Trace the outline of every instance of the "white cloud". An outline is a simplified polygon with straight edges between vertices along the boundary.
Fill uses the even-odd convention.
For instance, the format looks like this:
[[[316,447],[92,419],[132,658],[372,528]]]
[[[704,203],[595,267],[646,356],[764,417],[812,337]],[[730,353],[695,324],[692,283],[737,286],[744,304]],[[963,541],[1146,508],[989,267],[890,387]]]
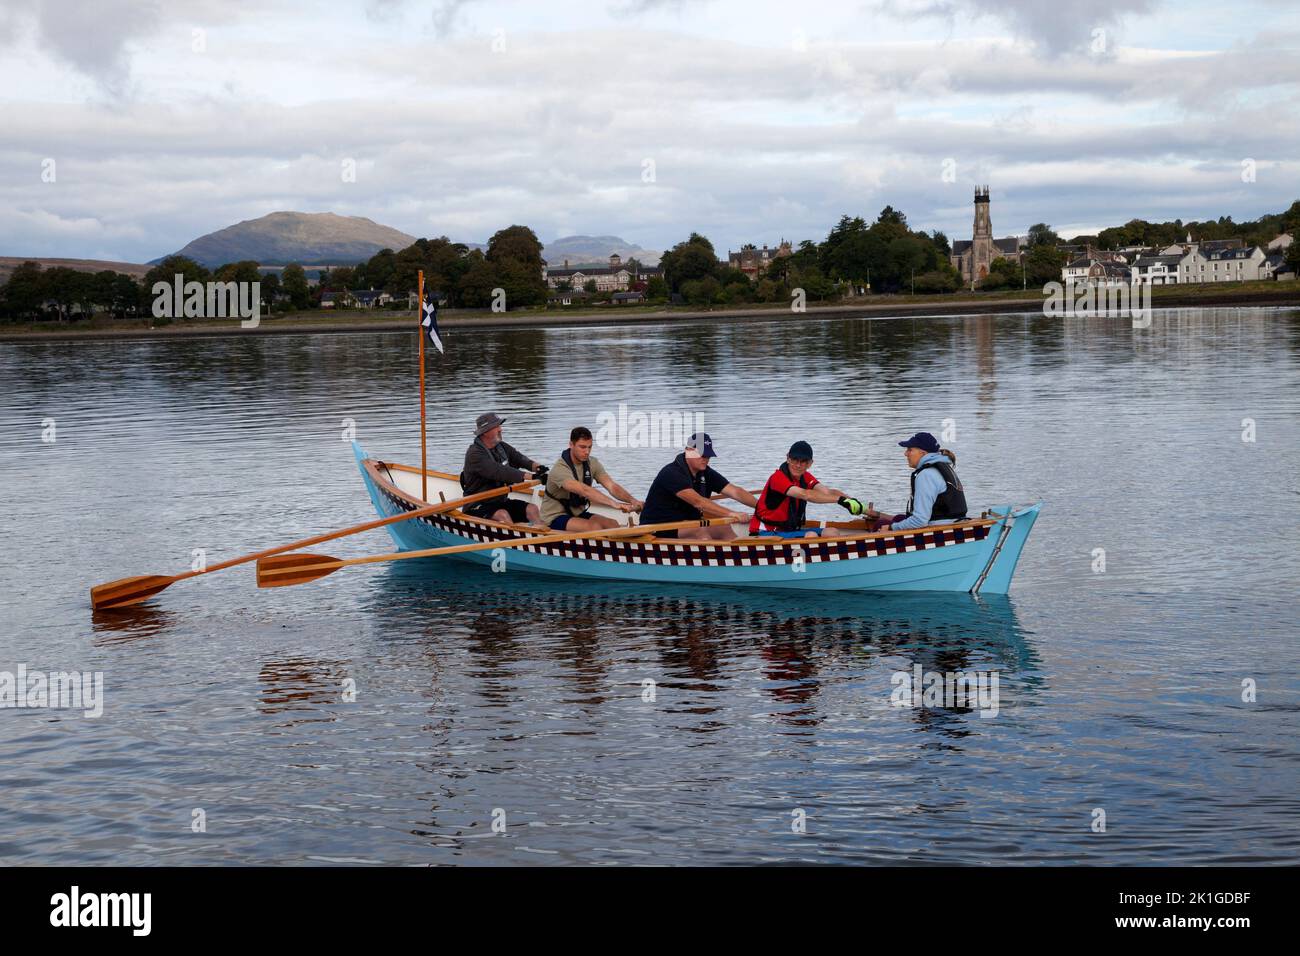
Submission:
[[[749,241],[820,238],[842,213],[873,215],[887,203],[905,211],[913,225],[964,237],[970,228],[970,184],[992,183],[998,233],[1021,231],[1032,222],[1108,224],[1134,218],[1250,217],[1290,205],[1297,193],[1293,156],[1300,155],[1298,36],[1290,8],[1270,6],[1265,33],[1249,15],[1209,47],[1173,43],[1167,15],[1124,17],[1126,43],[1098,56],[1082,50],[1044,55],[1046,40],[1028,37],[1035,20],[997,36],[988,26],[1014,17],[965,4],[948,32],[937,36],[931,15],[874,19],[855,4],[821,21],[798,49],[790,44],[788,5],[713,3],[628,12],[612,4],[583,19],[522,3],[440,4],[446,30],[431,24],[429,5],[376,0],[313,17],[310,5],[183,2],[105,26],[104,48],[80,62],[84,33],[45,29],[48,6],[28,0],[0,21],[0,79],[11,92],[0,150],[0,253],[80,256],[107,247],[119,258],[144,260],[173,250],[200,234],[280,208],[363,215],[411,233],[481,241],[501,226],[523,221],[546,239],[573,231],[616,235],[659,249],[698,229],[724,249]],[[1257,182],[1241,184],[1238,162],[1247,155],[1260,163]],[[493,53],[490,32],[499,25],[508,32],[508,50]],[[41,183],[40,162],[57,158],[58,182]],[[206,53],[189,49],[193,25],[207,29]],[[346,184],[338,174],[343,159],[356,160],[358,181]],[[958,183],[940,177],[946,158],[957,162]],[[646,158],[655,161],[656,182],[641,180]],[[1192,4],[1188,16],[1218,9]]]

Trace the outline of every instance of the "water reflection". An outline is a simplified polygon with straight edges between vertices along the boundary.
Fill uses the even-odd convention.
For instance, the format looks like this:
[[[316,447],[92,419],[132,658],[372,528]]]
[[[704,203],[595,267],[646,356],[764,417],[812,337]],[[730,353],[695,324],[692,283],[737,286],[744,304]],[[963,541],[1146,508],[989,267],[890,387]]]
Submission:
[[[276,726],[290,727],[309,722],[334,720],[333,715],[324,707],[343,702],[349,689],[345,682],[348,675],[348,665],[346,661],[297,657],[268,659],[264,661],[259,672],[258,712],[267,716],[291,713],[295,715]]]
[[[176,627],[179,620],[177,614],[150,602],[116,609],[91,611],[92,641],[93,646],[100,647],[127,643],[157,636]]]
[[[388,565],[371,583],[362,612],[375,617],[379,633],[405,636],[422,629],[415,622],[439,621],[435,641],[462,641],[474,663],[469,673],[485,703],[507,709],[519,700],[525,674],[545,661],[561,665],[556,674],[572,695],[565,702],[592,708],[638,691],[615,673],[617,664],[639,666],[663,688],[683,692],[670,710],[707,718],[731,706],[727,696],[743,679],[734,662],[752,659],[758,663],[762,693],[771,701],[773,717],[796,729],[810,729],[826,718],[819,709],[826,680],[859,679],[864,672],[890,673],[919,665],[927,672],[999,671],[1003,690],[1015,688],[1017,706],[1029,704],[1042,688],[1038,656],[1010,598],[942,594],[894,595],[817,592],[794,594],[742,589],[632,583],[587,583],[534,575],[500,575],[478,565],[450,568],[433,560]],[[928,707],[909,710],[920,726],[955,735],[965,732]],[[715,726],[707,721],[682,727],[709,733]],[[873,678],[872,694],[890,689]],[[957,706],[949,716],[959,718],[970,709]]]

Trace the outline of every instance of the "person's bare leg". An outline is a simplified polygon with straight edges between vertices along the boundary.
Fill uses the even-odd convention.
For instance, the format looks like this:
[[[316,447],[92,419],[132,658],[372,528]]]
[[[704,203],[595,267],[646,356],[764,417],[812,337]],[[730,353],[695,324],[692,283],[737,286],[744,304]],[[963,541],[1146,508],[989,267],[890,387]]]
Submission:
[[[566,531],[587,531],[604,530],[619,527],[618,522],[606,516],[594,515],[590,520],[571,516],[566,526]]]
[[[736,537],[730,525],[721,525],[680,529],[677,533],[678,539],[691,540],[727,540]]]

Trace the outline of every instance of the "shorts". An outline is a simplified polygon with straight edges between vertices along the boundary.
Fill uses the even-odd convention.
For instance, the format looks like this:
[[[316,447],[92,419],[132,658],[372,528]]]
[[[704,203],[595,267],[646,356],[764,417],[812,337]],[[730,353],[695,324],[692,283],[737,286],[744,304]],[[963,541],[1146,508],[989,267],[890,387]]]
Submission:
[[[773,536],[790,539],[805,538],[810,532],[821,537],[821,529],[817,528],[805,528],[800,530],[790,531],[785,531],[761,530],[756,534],[759,536]]]
[[[589,519],[593,517],[591,512],[587,510],[578,515],[563,514],[551,520],[549,527],[560,532],[566,529],[570,519],[575,517],[585,519]]]
[[[492,500],[475,504],[464,510],[469,515],[492,520],[495,512],[504,509],[508,511],[512,522],[518,524],[523,524],[528,522],[527,509],[529,503],[515,499],[506,498]]]

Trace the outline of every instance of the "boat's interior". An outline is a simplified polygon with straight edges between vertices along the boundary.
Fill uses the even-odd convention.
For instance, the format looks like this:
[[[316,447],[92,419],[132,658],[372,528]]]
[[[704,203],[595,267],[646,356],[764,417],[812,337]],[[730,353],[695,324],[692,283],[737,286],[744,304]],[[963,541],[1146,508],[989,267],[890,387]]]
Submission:
[[[419,468],[396,463],[369,459],[366,464],[371,467],[371,472],[378,481],[390,484],[405,497],[417,502],[421,500],[422,482]],[[463,496],[458,476],[428,469],[427,473],[428,503],[454,500]],[[888,536],[891,532],[867,532],[860,521],[827,521],[823,522],[807,522],[805,527],[812,528],[826,527],[859,532],[851,538]],[[593,505],[589,510],[629,526],[635,525],[639,516],[625,514],[605,506]],[[747,537],[747,528],[744,524],[735,526],[739,537],[725,543],[773,544],[778,542],[771,537],[753,538]],[[537,534],[541,528],[524,524],[504,524],[476,517],[472,519],[489,525]],[[540,505],[545,492],[539,485],[530,492],[511,493],[510,497]],[[983,517],[959,523],[965,527],[993,524],[997,518]],[[653,534],[622,538],[629,541],[653,540]]]

